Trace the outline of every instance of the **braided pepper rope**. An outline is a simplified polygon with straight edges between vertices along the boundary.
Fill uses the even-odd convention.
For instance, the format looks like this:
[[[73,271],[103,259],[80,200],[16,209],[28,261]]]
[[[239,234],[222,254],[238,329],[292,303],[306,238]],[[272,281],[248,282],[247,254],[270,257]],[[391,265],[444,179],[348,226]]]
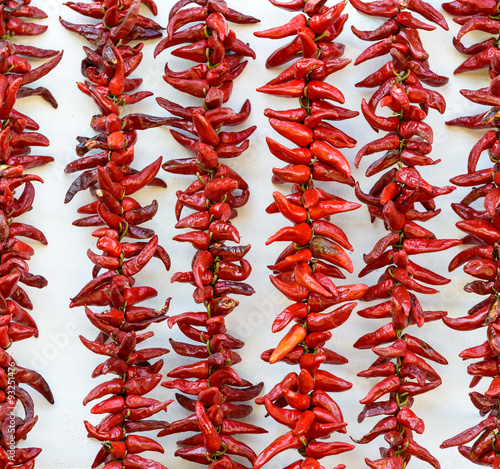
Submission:
[[[157,99],[158,103],[176,117],[170,118],[169,125],[180,129],[170,131],[175,140],[196,156],[167,161],[162,168],[171,173],[196,176],[194,182],[184,191],[177,191],[176,228],[191,231],[175,236],[174,240],[191,243],[197,251],[193,258],[190,271],[175,273],[171,282],[186,282],[195,286],[194,301],[203,306],[203,311],[183,313],[169,318],[168,326],[177,325],[182,334],[197,344],[169,340],[178,355],[198,359],[194,363],[177,367],[166,375],[172,379],[161,384],[166,387],[177,389],[176,400],[192,415],[174,422],[160,432],[160,436],[192,431],[195,435],[177,442],[180,447],[174,454],[184,459],[206,465],[211,469],[246,468],[232,457],[241,456],[252,465],[256,458],[255,452],[235,435],[267,432],[261,428],[236,420],[248,416],[253,408],[249,405],[239,403],[256,398],[264,384],[253,385],[239,376],[233,367],[242,360],[236,351],[245,344],[227,332],[224,318],[238,306],[238,301],[228,295],[253,295],[254,289],[245,282],[251,272],[250,263],[244,258],[251,246],[226,246],[226,242],[240,243],[240,235],[232,220],[238,215],[237,210],[248,202],[249,187],[243,178],[220,160],[239,156],[249,147],[248,139],[256,126],[237,132],[224,131],[224,127],[242,124],[251,112],[248,99],[239,113],[223,105],[230,99],[234,79],[240,75],[247,63],[246,57],[256,58],[252,49],[237,38],[234,31],[228,28],[228,22],[245,24],[259,21],[229,8],[224,0],[200,0],[195,2],[180,0],[171,9],[167,31],[168,35],[157,46],[155,55],[172,46],[187,44],[172,51],[172,55],[198,63],[185,71],[173,72],[166,64],[164,80],[176,89],[203,100],[202,105],[186,108],[162,98]],[[184,207],[193,212],[181,218]],[[187,8],[192,2],[200,6]]]
[[[272,267],[271,283],[293,303],[277,316],[272,327],[273,332],[279,332],[294,323],[275,348],[262,353],[262,358],[272,364],[280,361],[301,368],[299,373],[291,372],[266,395],[256,400],[257,404],[264,404],[269,416],[291,430],[270,444],[258,457],[253,469],[259,469],[284,450],[297,449],[301,458],[290,464],[287,469],[319,469],[323,467],[319,461],[323,457],[334,455],[354,449],[352,444],[337,441],[322,442],[335,432],[346,433],[346,426],[340,408],[328,393],[345,391],[351,388],[352,384],[321,368],[321,364],[332,365],[345,364],[347,360],[326,346],[334,330],[346,321],[356,305],[354,301],[366,293],[366,285],[336,285],[331,278],[345,278],[342,269],[352,273],[353,265],[345,250],[353,250],[346,235],[340,228],[329,222],[330,216],[357,209],[360,205],[342,199],[314,185],[316,181],[354,185],[349,163],[339,149],[355,147],[356,141],[328,122],[353,118],[359,114],[330,102],[343,104],[345,100],[340,90],[324,81],[331,74],[349,64],[350,60],[341,58],[345,46],[334,41],[341,33],[348,16],[343,13],[346,1],[327,8],[324,1],[295,1],[283,3],[270,0],[273,5],[298,13],[287,24],[256,33],[258,37],[276,39],[290,37],[292,41],[271,54],[266,63],[267,69],[295,61],[279,75],[257,91],[277,96],[298,98],[300,107],[290,110],[266,109],[264,113],[274,130],[298,147],[291,149],[270,138],[266,138],[270,153],[288,166],[273,169],[273,184],[293,184],[292,193],[285,195],[277,191],[273,193],[274,202],[265,210],[269,213],[280,213],[294,224],[281,229],[267,240],[266,245],[280,240],[289,242]],[[323,311],[340,303],[346,303],[328,312]],[[346,467],[340,463],[337,469]]]
[[[464,350],[459,354],[462,359],[477,359],[466,368],[472,379],[470,387],[476,386],[483,377],[494,378],[485,393],[475,392],[468,393],[472,402],[484,418],[480,423],[445,441],[441,448],[457,446],[461,455],[478,465],[500,468],[499,419],[500,376],[498,367],[500,354],[499,329],[499,305],[498,244],[500,237],[500,219],[498,213],[500,202],[499,156],[500,150],[498,111],[500,102],[500,52],[497,47],[500,24],[499,3],[495,0],[485,1],[457,1],[444,3],[443,8],[449,13],[456,16],[455,21],[462,26],[453,42],[458,51],[471,57],[466,60],[455,70],[455,74],[478,69],[488,68],[491,81],[489,87],[478,90],[460,90],[461,94],[474,103],[491,106],[490,110],[474,116],[460,117],[446,123],[473,129],[489,129],[471,150],[468,158],[467,173],[455,177],[450,181],[459,186],[472,188],[460,203],[455,203],[451,206],[462,220],[455,225],[466,233],[462,243],[473,246],[460,252],[449,264],[450,272],[463,265],[463,271],[477,279],[465,285],[465,292],[481,295],[486,298],[468,310],[467,317],[443,319],[450,328],[461,331],[470,331],[485,327],[487,340],[480,345]],[[478,30],[495,35],[491,38],[467,47],[460,41],[467,33]],[[486,150],[493,167],[482,169],[477,169],[480,158]],[[481,210],[471,207],[476,201],[480,201]]]
[[[368,205],[372,222],[378,217],[390,233],[376,243],[372,251],[364,255],[366,266],[359,275],[364,276],[381,268],[386,268],[375,286],[370,286],[362,301],[384,300],[357,313],[364,318],[387,319],[391,322],[359,339],[354,346],[359,349],[371,349],[378,357],[371,367],[357,375],[368,378],[382,378],[360,402],[365,405],[358,421],[370,416],[385,416],[358,443],[367,443],[382,435],[390,447],[381,449],[382,459],[364,461],[373,469],[405,469],[413,456],[439,468],[438,460],[414,440],[414,433],[423,434],[425,424],[411,409],[415,396],[432,390],[441,384],[441,379],[428,360],[446,365],[447,360],[429,345],[406,331],[412,325],[422,326],[427,322],[438,320],[447,315],[445,311],[424,311],[416,294],[438,294],[437,286],[447,284],[449,280],[415,263],[410,257],[418,254],[445,250],[462,243],[452,239],[437,239],[434,234],[419,224],[440,214],[434,198],[453,192],[453,186],[437,187],[427,183],[415,167],[433,165],[440,162],[427,156],[432,151],[433,133],[431,127],[424,122],[430,107],[443,114],[446,105],[442,95],[422,85],[442,86],[449,80],[436,74],[429,68],[428,55],[421,42],[418,30],[434,30],[435,26],[419,20],[412,13],[417,14],[447,30],[446,20],[433,6],[420,0],[384,2],[365,2],[352,0],[352,5],[361,13],[386,19],[385,23],[373,31],[360,31],[353,27],[353,31],[361,40],[378,41],[358,56],[355,65],[372,58],[390,54],[391,60],[355,86],[378,88],[369,101],[362,101],[362,111],[371,128],[388,132],[386,136],[367,144],[358,152],[355,162],[357,167],[364,156],[384,151],[384,155],[368,167],[366,177],[383,172],[367,195],[356,184],[356,192],[359,200]],[[390,117],[381,117],[375,113],[379,104],[388,107],[394,114]]]
[[[27,384],[43,395],[48,402],[54,403],[52,392],[43,377],[34,371],[20,367],[6,351],[13,343],[39,335],[35,321],[27,310],[33,309],[33,305],[27,293],[20,285],[37,288],[44,288],[48,283],[43,276],[30,273],[28,262],[34,254],[33,248],[18,238],[27,238],[47,245],[47,240],[40,230],[16,219],[32,209],[35,193],[33,182],[44,182],[38,175],[25,173],[25,170],[45,165],[53,161],[53,157],[30,154],[33,146],[49,146],[49,140],[37,131],[40,127],[34,120],[14,109],[17,98],[39,95],[56,108],[57,103],[50,91],[43,87],[33,88],[26,86],[49,73],[61,60],[63,53],[10,42],[14,36],[38,36],[47,30],[46,26],[24,20],[48,18],[45,12],[26,1],[0,1],[0,118],[1,122],[0,141],[0,349],[0,425],[1,429],[0,450],[0,467],[30,469],[35,466],[35,459],[42,450],[38,448],[17,448],[18,442],[25,439],[38,420],[34,412],[34,404],[30,394],[20,385]],[[40,66],[32,69],[29,58],[50,59]],[[23,409],[24,417],[19,416],[17,406]]]
[[[153,336],[153,332],[139,333],[151,324],[165,320],[169,302],[159,311],[139,304],[158,295],[154,288],[136,285],[135,275],[145,267],[153,257],[159,258],[168,271],[171,262],[153,230],[140,226],[154,217],[159,206],[156,201],[143,207],[131,196],[147,185],[166,187],[165,183],[156,177],[161,165],[161,157],[140,171],[132,168],[137,131],[165,124],[164,119],[142,114],[123,114],[124,106],[138,102],[152,94],[145,91],[134,92],[143,80],[129,77],[141,62],[143,44],[128,46],[129,41],[161,37],[160,26],[152,20],[139,14],[140,0],[107,0],[88,3],[65,3],[68,7],[84,15],[101,21],[96,24],[73,24],[61,19],[63,26],[87,39],[95,48],[84,47],[85,55],[81,69],[87,81],[78,84],[79,90],[91,96],[101,112],[92,118],[91,126],[98,134],[93,137],[79,137],[76,152],[79,158],[67,165],[65,172],[83,171],[68,190],[65,202],[69,202],[79,191],[89,189],[96,200],[77,210],[86,216],[75,221],[73,225],[98,227],[92,234],[97,240],[98,254],[89,249],[87,255],[94,265],[93,278],[71,301],[70,307],[84,306],[88,320],[101,331],[94,341],[80,336],[82,343],[92,352],[105,356],[106,360],[93,371],[93,378],[111,373],[118,376],[96,386],[84,399],[84,406],[95,399],[106,398],[92,407],[91,414],[105,415],[97,426],[84,422],[89,436],[103,443],[91,467],[109,469],[128,467],[164,469],[164,465],[138,455],[145,451],[165,452],[156,440],[135,434],[164,428],[168,422],[148,418],[166,409],[170,401],[161,402],[144,396],[160,384],[163,361],[149,362],[169,352],[163,348],[137,348],[138,344]],[[151,1],[144,1],[155,15],[157,6]],[[100,313],[90,310],[90,306],[104,307]]]

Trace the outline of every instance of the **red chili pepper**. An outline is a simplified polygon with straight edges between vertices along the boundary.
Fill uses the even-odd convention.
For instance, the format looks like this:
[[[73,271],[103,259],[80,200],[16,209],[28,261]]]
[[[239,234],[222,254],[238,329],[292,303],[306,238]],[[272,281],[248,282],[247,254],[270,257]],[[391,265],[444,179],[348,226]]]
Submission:
[[[363,404],[369,404],[374,402],[380,397],[387,393],[394,392],[398,390],[400,386],[400,379],[396,376],[391,376],[386,378],[374,386],[369,392],[366,397],[359,401]]]
[[[219,434],[216,430],[213,424],[208,417],[204,405],[199,400],[196,404],[196,414],[200,428],[201,432],[203,433],[205,446],[209,453],[213,453],[217,451],[221,448],[222,444],[221,438]]]
[[[369,3],[365,3],[359,0],[355,0],[353,3],[354,8],[361,12],[370,16],[377,16],[386,17],[390,18],[396,16],[398,12],[396,5],[391,2],[386,2],[382,1]]]
[[[296,206],[292,204],[287,200],[285,196],[278,192],[274,192],[273,196],[278,206],[279,211],[287,218],[296,223],[301,223],[305,222],[307,218],[307,214],[306,210],[301,207]]]
[[[355,303],[349,303],[336,309],[329,313],[322,314],[318,313],[310,313],[307,317],[306,322],[308,330],[312,332],[329,330],[338,327],[347,320],[356,305]]]
[[[292,320],[297,319],[302,319],[306,317],[308,313],[307,305],[299,302],[292,305],[284,309],[276,318],[273,323],[273,332],[278,332],[288,325]]]
[[[443,240],[421,239],[408,239],[403,242],[403,247],[405,251],[409,254],[416,254],[430,252],[435,252],[447,249],[461,244],[461,241],[457,240]]]
[[[257,89],[257,91],[278,96],[295,97],[302,97],[306,86],[305,82],[301,79],[294,79],[296,80],[291,80],[284,83],[263,86]]]
[[[269,121],[272,127],[281,135],[294,143],[299,146],[304,147],[308,146],[312,142],[313,138],[313,133],[309,127],[299,123],[283,121],[276,119],[271,118]]]
[[[310,248],[313,255],[319,259],[323,259],[345,269],[349,272],[353,271],[352,263],[347,255],[340,246],[325,238],[315,237],[310,244]]]
[[[275,27],[265,31],[259,31],[254,33],[255,36],[261,38],[278,39],[291,36],[297,33],[300,28],[306,26],[307,22],[305,16],[300,14],[291,19],[287,24],[281,26]]]
[[[402,457],[396,456],[391,456],[393,457],[388,457],[381,459],[373,461],[365,457],[365,463],[372,469],[404,469],[404,461]]]
[[[310,292],[314,292],[328,298],[334,296],[334,293],[324,288],[320,282],[312,274],[312,270],[308,263],[298,263],[295,267],[294,271],[294,275],[297,282],[309,290]],[[334,292],[337,293],[334,286]]]
[[[282,182],[286,182],[300,184],[306,184],[310,180],[311,176],[311,170],[306,165],[302,165],[290,165],[289,167],[281,168],[273,168],[273,173],[278,181]]]
[[[297,436],[293,436],[291,431],[276,440],[258,456],[253,466],[255,469],[259,469],[277,454],[284,451],[288,449],[299,449],[306,445],[305,444],[304,441],[308,441],[303,437]]]
[[[344,155],[339,151],[328,144],[324,142],[318,141],[313,141],[310,147],[311,155],[316,158],[323,162],[332,166],[347,176],[351,176],[351,171],[348,163]]]

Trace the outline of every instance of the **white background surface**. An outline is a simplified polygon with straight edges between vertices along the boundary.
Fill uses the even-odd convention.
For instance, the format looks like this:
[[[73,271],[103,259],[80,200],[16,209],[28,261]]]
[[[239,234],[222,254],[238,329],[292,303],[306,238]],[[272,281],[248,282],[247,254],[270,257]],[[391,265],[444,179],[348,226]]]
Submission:
[[[87,439],[82,420],[97,421],[81,403],[85,395],[100,382],[89,377],[102,358],[89,352],[78,340],[78,334],[94,339],[96,332],[86,319],[82,308],[68,309],[69,300],[91,279],[92,266],[85,253],[96,245],[90,229],[72,227],[77,207],[91,201],[89,193],[77,195],[71,204],[63,205],[64,194],[75,176],[62,173],[65,165],[74,159],[75,136],[94,134],[89,126],[91,116],[98,112],[92,100],[76,89],[85,42],[59,25],[58,16],[77,23],[86,20],[54,0],[33,3],[49,13],[47,34],[27,42],[43,47],[66,50],[61,65],[36,85],[49,87],[60,103],[57,111],[38,98],[22,99],[16,107],[37,120],[52,146],[41,154],[52,154],[56,162],[36,171],[46,182],[38,186],[34,210],[22,218],[43,230],[49,241],[47,248],[36,244],[30,270],[49,279],[49,286],[41,291],[29,291],[41,337],[15,344],[10,351],[20,365],[40,371],[50,383],[57,403],[52,407],[33,391],[39,421],[25,444],[44,448],[36,463],[40,469],[89,468],[99,448],[97,441]],[[280,340],[269,331],[274,317],[289,303],[270,284],[266,265],[272,264],[284,245],[264,246],[265,239],[287,223],[280,215],[266,215],[265,208],[272,200],[271,168],[277,163],[265,147],[265,135],[279,139],[262,115],[264,108],[285,109],[296,107],[296,100],[275,98],[256,93],[254,89],[275,77],[280,70],[265,70],[265,59],[283,42],[254,38],[251,32],[286,23],[292,15],[261,0],[229,2],[230,6],[261,18],[261,25],[233,26],[238,36],[254,48],[258,60],[251,61],[236,83],[229,105],[237,110],[250,97],[253,111],[245,126],[258,125],[249,150],[239,158],[228,162],[250,183],[251,198],[235,222],[244,244],[253,244],[247,257],[254,269],[248,282],[257,290],[253,298],[240,297],[241,305],[227,320],[229,332],[246,341],[242,363],[235,368],[242,377],[253,382],[265,381],[265,393],[292,368],[285,365],[270,366],[259,359],[260,353]],[[439,459],[444,469],[474,467],[453,449],[439,450],[439,444],[445,439],[479,422],[479,415],[467,397],[469,377],[458,354],[462,349],[484,342],[485,332],[454,332],[440,323],[430,323],[418,331],[413,326],[411,333],[429,342],[448,358],[449,366],[435,365],[443,380],[442,387],[417,398],[413,409],[426,423],[426,433],[415,438]],[[444,117],[431,110],[428,120],[436,133],[432,157],[443,159],[440,165],[423,168],[421,173],[433,184],[446,185],[451,177],[465,172],[468,151],[483,133],[445,127],[444,121],[457,116],[478,113],[485,109],[467,102],[458,92],[460,88],[477,89],[488,85],[486,70],[455,77],[451,74],[464,58],[451,46],[458,27],[448,16],[451,31],[421,32],[434,72],[452,77],[449,84],[441,89],[449,106]],[[144,205],[156,197],[161,207],[157,215],[147,226],[155,229],[172,259],[172,269],[167,274],[155,258],[138,277],[138,284],[155,286],[160,296],[148,304],[160,309],[165,298],[172,296],[171,314],[201,310],[192,301],[192,286],[169,283],[173,272],[189,270],[193,249],[189,244],[173,242],[175,192],[190,185],[192,177],[162,173],[169,186],[167,190],[147,188],[137,196]],[[378,422],[375,417],[360,424],[355,420],[362,407],[358,402],[376,381],[358,378],[355,374],[369,366],[375,357],[370,351],[356,351],[351,347],[358,337],[381,326],[385,322],[365,320],[355,314],[336,332],[329,346],[350,359],[348,365],[326,369],[354,383],[352,390],[335,396],[344,412],[349,434],[358,439]],[[186,105],[198,105],[198,101],[173,91],[160,77],[166,60],[174,71],[188,68],[189,62],[171,59],[168,50],[153,61],[154,41],[144,47],[144,61],[133,76],[145,78],[141,89]],[[356,251],[352,255],[356,273],[363,267],[362,257],[385,232],[380,223],[370,225],[366,207],[333,219],[347,233]],[[134,167],[141,168],[161,155],[166,159],[189,156],[186,151],[174,142],[166,128],[140,132]],[[420,298],[425,309],[446,309],[451,316],[461,316],[480,299],[464,293],[462,287],[470,278],[458,270],[439,295]],[[352,86],[387,61],[386,56],[337,73],[328,80],[344,92],[348,109],[359,110],[362,97],[368,99],[373,91]],[[437,201],[443,214],[425,225],[443,239],[462,236],[453,224],[459,219],[448,206],[462,199],[467,191],[460,189]],[[382,21],[367,18],[348,6],[349,22],[338,40],[346,44],[345,56],[354,59],[368,44],[358,40],[349,29],[352,23],[359,29],[375,29]],[[387,446],[381,437],[369,445],[357,446],[354,451],[323,461],[326,468],[342,463],[351,468],[365,467],[363,458],[378,459],[378,446]],[[261,406],[246,421],[269,428],[270,434],[242,437],[257,453],[287,429],[265,417]],[[361,117],[339,123],[339,127],[358,140],[358,148],[344,152],[351,162],[362,145],[378,137]],[[172,456],[182,435],[162,438],[165,455],[149,455],[169,467],[200,467]],[[415,261],[446,276],[448,262],[458,252],[458,247],[445,253],[419,257]],[[182,339],[176,329],[170,331],[165,323],[152,326],[156,336],[148,341],[148,346],[169,346],[168,338]],[[150,98],[128,110],[163,116],[167,113]],[[366,192],[377,179],[367,181],[363,174],[374,158],[369,156],[353,174]],[[189,415],[175,401],[161,418],[172,421]],[[352,187],[324,184],[325,189],[355,201]],[[280,468],[297,459],[295,452],[287,452],[265,467]],[[164,373],[189,360],[171,353],[165,357]],[[158,21],[166,27],[168,13],[173,1],[160,1]],[[159,387],[152,396],[164,400],[173,398],[174,391]],[[422,468],[428,465],[414,458],[410,467]],[[380,274],[376,273],[363,280],[372,285]],[[357,283],[356,275],[350,275],[345,283]],[[486,380],[475,389],[485,391]],[[282,185],[278,190],[289,191]]]

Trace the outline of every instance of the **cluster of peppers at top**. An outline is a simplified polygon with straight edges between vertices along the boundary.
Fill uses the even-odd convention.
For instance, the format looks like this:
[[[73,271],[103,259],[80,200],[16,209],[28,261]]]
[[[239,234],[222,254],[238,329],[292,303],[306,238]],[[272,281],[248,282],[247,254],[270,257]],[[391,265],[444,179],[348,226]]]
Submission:
[[[253,469],[259,469],[284,450],[297,449],[301,458],[288,465],[287,469],[322,469],[321,458],[352,450],[354,445],[339,441],[319,441],[328,438],[335,432],[346,433],[346,426],[340,408],[328,393],[345,391],[351,388],[352,384],[326,370],[321,365],[342,365],[348,361],[325,345],[332,337],[332,331],[347,320],[356,305],[354,301],[366,293],[366,285],[336,285],[332,279],[345,279],[342,269],[353,273],[353,265],[345,250],[353,250],[346,234],[329,220],[330,216],[360,208],[359,204],[347,201],[315,186],[316,181],[336,182],[354,186],[348,161],[339,149],[355,147],[356,141],[328,122],[352,118],[359,114],[332,103],[343,104],[345,100],[340,90],[324,81],[332,73],[343,68],[352,61],[340,58],[345,46],[334,41],[342,31],[348,15],[343,13],[346,1],[327,8],[324,1],[311,0],[282,3],[271,0],[273,5],[298,13],[287,24],[256,33],[257,37],[276,39],[291,37],[291,42],[271,54],[266,63],[268,69],[294,60],[279,76],[257,90],[268,94],[299,99],[300,107],[290,110],[266,109],[264,113],[274,130],[298,147],[290,148],[270,138],[266,138],[270,153],[288,165],[282,168],[273,168],[273,183],[278,184],[293,184],[293,192],[287,195],[277,191],[273,193],[274,202],[265,210],[269,213],[280,213],[293,224],[281,229],[267,240],[266,245],[281,240],[289,243],[269,269],[274,273],[269,277],[274,286],[293,303],[282,311],[273,322],[272,332],[279,332],[292,325],[275,348],[264,352],[262,358],[272,364],[280,361],[301,368],[299,373],[291,372],[266,395],[256,400],[257,404],[264,404],[269,416],[291,429],[270,444],[258,457]],[[330,306],[348,302],[325,313]],[[337,469],[346,467],[341,463]]]
[[[50,72],[62,59],[62,52],[17,44],[10,41],[13,36],[36,36],[46,31],[46,26],[24,20],[48,18],[43,11],[25,1],[0,1],[0,244],[0,459],[0,467],[30,469],[35,466],[35,459],[40,452],[41,448],[17,447],[18,442],[24,439],[37,422],[32,398],[20,384],[27,384],[42,394],[51,403],[55,403],[49,386],[37,372],[20,367],[6,351],[13,343],[38,335],[38,329],[34,319],[27,310],[31,310],[33,305],[27,293],[20,285],[37,288],[44,288],[48,283],[43,276],[30,273],[28,262],[34,253],[33,247],[18,239],[24,237],[47,245],[47,240],[39,229],[15,220],[32,208],[35,195],[34,182],[43,182],[39,176],[25,173],[26,169],[42,166],[53,161],[53,157],[31,154],[31,146],[49,146],[48,138],[35,131],[40,128],[34,120],[13,109],[17,98],[35,95],[40,95],[56,108],[57,104],[51,93],[44,87],[32,88],[27,86]],[[33,70],[27,58],[51,59]],[[24,410],[24,416],[16,415],[13,422],[12,417],[17,411],[16,405]],[[20,194],[15,194],[18,188],[24,188]]]
[[[387,135],[366,145],[358,152],[355,162],[357,167],[364,156],[384,151],[384,155],[369,166],[366,172],[367,177],[383,172],[367,195],[356,184],[356,195],[368,206],[372,221],[381,218],[388,232],[363,259],[367,265],[359,275],[364,276],[381,268],[386,268],[375,285],[371,286],[363,297],[363,301],[384,300],[380,303],[357,312],[363,318],[392,319],[389,323],[359,339],[354,345],[357,349],[371,349],[379,357],[369,368],[357,375],[368,378],[382,378],[360,402],[365,405],[358,421],[370,416],[385,416],[357,442],[366,444],[382,434],[390,447],[381,449],[381,459],[365,461],[372,469],[404,469],[413,455],[439,469],[439,462],[414,440],[414,433],[422,434],[425,424],[411,409],[415,396],[430,391],[441,384],[441,378],[427,360],[446,365],[446,360],[428,344],[405,331],[407,327],[441,319],[447,314],[443,311],[424,311],[415,293],[436,294],[435,286],[447,284],[449,280],[415,263],[410,256],[444,250],[460,244],[459,240],[441,240],[419,224],[440,214],[434,198],[454,191],[454,186],[435,187],[423,179],[416,167],[432,165],[440,162],[427,156],[432,151],[433,131],[424,121],[430,108],[445,112],[445,101],[439,93],[428,89],[423,85],[440,86],[449,81],[429,69],[428,56],[420,40],[418,29],[432,30],[436,27],[414,17],[412,11],[448,30],[444,17],[429,4],[418,0],[363,3],[359,0],[352,0],[352,5],[359,11],[370,16],[387,18],[386,22],[374,31],[352,31],[363,40],[378,41],[359,56],[355,63],[390,53],[391,61],[355,86],[378,87],[368,103],[363,99],[362,111],[367,121],[375,131],[387,131]],[[388,107],[393,113],[389,118],[375,114],[378,104]]]
[[[67,165],[66,173],[82,171],[70,188],[64,201],[68,202],[80,191],[89,189],[96,200],[79,208],[77,212],[86,216],[75,221],[73,225],[98,227],[93,233],[99,254],[89,249],[86,253],[93,264],[93,279],[72,299],[70,307],[84,306],[88,319],[100,331],[95,341],[79,337],[88,350],[107,358],[92,373],[93,378],[112,374],[117,376],[96,386],[84,399],[84,405],[97,399],[107,397],[92,407],[91,413],[104,416],[97,426],[86,421],[85,426],[89,436],[98,440],[102,445],[91,467],[108,469],[137,468],[165,469],[163,465],[138,454],[147,451],[165,452],[162,446],[151,438],[135,434],[163,428],[168,422],[148,418],[165,410],[171,401],[162,402],[144,396],[160,384],[163,359],[151,362],[169,351],[163,348],[137,348],[138,344],[153,336],[153,332],[139,333],[151,324],[165,320],[169,299],[161,311],[139,304],[159,294],[153,287],[136,285],[135,275],[143,269],[153,257],[159,258],[167,270],[171,264],[168,255],[160,245],[154,231],[141,225],[153,218],[159,208],[156,201],[143,207],[131,196],[147,185],[167,187],[157,176],[162,161],[161,157],[138,172],[132,167],[137,131],[165,124],[163,119],[141,114],[123,114],[124,106],[144,99],[153,93],[143,91],[132,93],[142,84],[142,79],[129,77],[141,62],[143,42],[131,47],[128,43],[133,40],[160,37],[160,25],[139,14],[140,0],[108,0],[88,3],[65,3],[68,7],[84,15],[101,20],[100,24],[73,24],[61,19],[63,26],[87,39],[96,48],[84,47],[85,57],[82,63],[82,72],[87,80],[77,85],[79,89],[93,98],[100,112],[92,118],[91,127],[98,134],[92,137],[79,137],[76,152],[79,158]],[[149,9],[156,15],[156,4],[147,0]],[[103,312],[94,312],[88,306],[105,307]]]
[[[239,403],[255,398],[261,391],[263,384],[254,385],[239,376],[233,366],[242,360],[236,351],[245,344],[227,332],[225,317],[238,306],[238,301],[228,295],[253,295],[254,289],[245,282],[251,272],[250,263],[244,258],[251,246],[228,246],[225,242],[240,243],[240,234],[231,221],[238,215],[237,210],[248,202],[249,187],[241,176],[219,160],[238,156],[248,148],[248,138],[256,127],[236,132],[223,131],[222,127],[242,124],[250,113],[250,104],[247,100],[239,113],[224,105],[230,98],[234,80],[244,69],[247,63],[245,57],[256,58],[252,49],[237,38],[234,31],[228,27],[228,22],[245,24],[259,21],[230,9],[224,0],[197,1],[198,7],[183,8],[194,2],[181,0],[171,9],[167,30],[168,36],[157,45],[156,54],[172,46],[186,44],[172,51],[172,55],[197,63],[186,71],[174,72],[166,64],[164,80],[178,90],[203,100],[202,105],[186,108],[162,98],[157,99],[158,103],[173,115],[169,124],[184,131],[171,130],[173,138],[196,156],[167,161],[162,167],[170,173],[196,176],[195,180],[186,190],[177,192],[176,228],[191,230],[186,233],[175,236],[174,240],[191,243],[196,250],[190,271],[175,273],[171,282],[187,282],[195,287],[193,298],[197,304],[203,305],[203,311],[184,313],[168,318],[169,328],[177,324],[179,331],[196,344],[169,340],[178,355],[196,359],[194,363],[178,366],[166,375],[172,379],[161,384],[166,387],[177,389],[176,399],[191,415],[171,423],[159,436],[188,432],[197,433],[176,443],[180,446],[175,455],[189,461],[207,465],[211,469],[245,468],[233,456],[244,458],[252,465],[257,457],[254,451],[237,437],[241,434],[264,433],[264,429],[236,420],[249,416],[253,406]],[[193,211],[182,218],[183,208]]]
[[[450,181],[459,186],[472,188],[460,203],[451,204],[454,210],[462,220],[455,224],[467,234],[462,240],[464,244],[472,246],[460,252],[449,264],[450,272],[463,265],[463,271],[477,279],[464,286],[465,291],[486,297],[470,309],[464,318],[445,318],[444,322],[452,329],[463,331],[476,330],[485,327],[487,340],[480,345],[465,350],[460,353],[460,358],[478,360],[468,366],[467,371],[472,377],[470,387],[476,386],[483,377],[494,378],[485,393],[473,392],[469,394],[472,403],[484,418],[480,423],[445,441],[441,448],[457,446],[463,456],[474,463],[500,469],[500,442],[499,415],[500,381],[499,365],[500,349],[500,279],[498,270],[500,231],[499,209],[500,205],[500,147],[498,114],[500,102],[500,52],[497,45],[500,26],[499,4],[497,0],[469,0],[444,3],[442,8],[456,16],[455,21],[462,26],[453,42],[458,51],[471,56],[458,67],[455,73],[488,68],[491,81],[489,86],[478,90],[461,90],[461,94],[474,103],[491,106],[490,110],[478,115],[456,118],[446,124],[474,129],[491,129],[474,145],[468,157],[467,173],[455,177]],[[477,30],[496,35],[484,41],[465,48],[460,41],[468,32]],[[493,167],[478,170],[478,164],[483,152],[487,152]]]

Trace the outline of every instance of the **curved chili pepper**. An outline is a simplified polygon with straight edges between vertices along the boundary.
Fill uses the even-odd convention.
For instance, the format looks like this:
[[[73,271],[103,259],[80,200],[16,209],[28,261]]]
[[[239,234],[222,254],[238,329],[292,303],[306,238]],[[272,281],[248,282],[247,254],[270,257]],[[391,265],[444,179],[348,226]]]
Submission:
[[[305,446],[304,440],[307,442],[304,437],[297,436],[293,436],[292,432],[289,432],[276,440],[258,456],[253,466],[254,468],[258,469],[265,464],[277,454],[284,451],[288,449],[299,449]]]

